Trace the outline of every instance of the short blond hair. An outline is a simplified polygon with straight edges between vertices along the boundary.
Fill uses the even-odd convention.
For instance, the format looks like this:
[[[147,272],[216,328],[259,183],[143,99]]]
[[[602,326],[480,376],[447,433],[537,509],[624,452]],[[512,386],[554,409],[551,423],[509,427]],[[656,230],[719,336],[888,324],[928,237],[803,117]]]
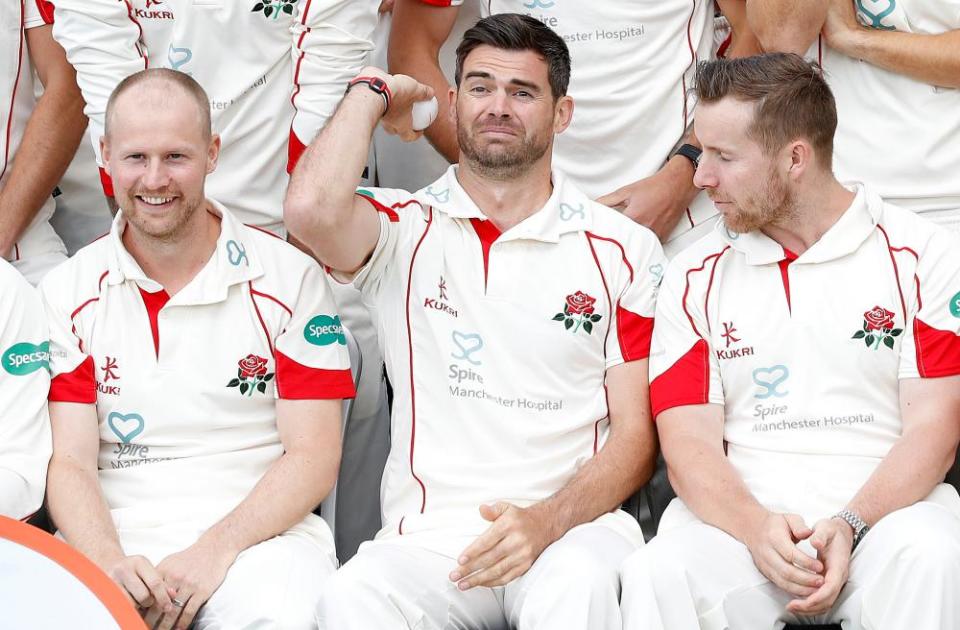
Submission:
[[[208,95],[198,82],[188,75],[179,71],[163,68],[153,68],[143,70],[128,76],[119,83],[109,97],[106,108],[104,133],[109,137],[110,122],[116,102],[123,94],[135,88],[160,83],[177,87],[195,102],[197,106],[201,129],[208,140],[212,135],[212,126]]]

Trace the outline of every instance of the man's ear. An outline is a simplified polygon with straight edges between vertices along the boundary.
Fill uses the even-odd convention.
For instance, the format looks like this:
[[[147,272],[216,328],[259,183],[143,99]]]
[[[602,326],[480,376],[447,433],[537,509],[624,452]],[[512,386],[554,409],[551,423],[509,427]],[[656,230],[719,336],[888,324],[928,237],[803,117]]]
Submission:
[[[217,167],[219,155],[221,147],[221,137],[217,134],[212,134],[208,149],[207,160],[207,168],[206,170],[207,174],[213,173]]]
[[[458,88],[454,87],[450,87],[448,90],[448,115],[449,119],[454,125],[456,128],[457,123],[456,104],[458,92]]]
[[[100,152],[104,171],[110,176],[110,167],[109,163],[110,159],[110,144],[106,135],[100,137],[99,142]]]
[[[574,102],[571,96],[566,95],[559,98],[555,104],[554,133],[561,133],[571,124],[574,108]]]
[[[787,166],[787,173],[790,178],[795,181],[799,179],[806,173],[812,170],[816,161],[815,153],[811,144],[807,140],[799,139],[790,143],[784,148],[785,154],[784,161]]]

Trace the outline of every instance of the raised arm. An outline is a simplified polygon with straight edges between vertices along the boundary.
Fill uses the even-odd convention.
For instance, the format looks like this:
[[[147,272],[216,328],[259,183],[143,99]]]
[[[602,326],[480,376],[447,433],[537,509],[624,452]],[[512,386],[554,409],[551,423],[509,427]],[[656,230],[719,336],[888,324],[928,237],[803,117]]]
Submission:
[[[420,135],[412,131],[411,109],[414,101],[427,100],[432,96],[432,90],[403,75],[391,76],[376,68],[368,67],[361,71],[360,77],[376,77],[385,81],[391,94],[389,110],[385,107],[385,98],[359,83],[345,95],[332,119],[305,151],[292,174],[284,204],[284,220],[290,233],[313,251],[317,258],[332,269],[350,274],[362,266],[372,253],[379,235],[379,223],[372,206],[354,194],[367,158],[373,131],[381,119],[386,131],[399,134],[405,140],[413,140]]]
[[[408,75],[431,87],[438,96],[439,110],[436,120],[425,131],[426,137],[438,152],[451,163],[459,162],[459,150],[455,127],[449,114],[449,101],[443,97],[449,88],[449,83],[441,68],[439,59],[440,51],[453,29],[459,10],[457,6],[437,6],[421,0],[398,0],[394,5],[388,51],[388,68],[391,73]]]
[[[749,26],[766,52],[789,52],[804,55],[817,38],[826,18],[827,11],[831,0],[805,0],[801,3],[790,0],[757,0],[745,3]]]
[[[857,20],[853,0],[831,0],[823,30],[827,43],[841,53],[913,79],[941,87],[960,88],[960,29],[934,34],[904,32],[863,27]]]
[[[22,236],[56,186],[73,157],[80,142],[87,122],[83,112],[83,100],[75,78],[75,74],[62,49],[52,37],[52,27],[48,24],[27,29],[25,34],[29,57],[44,87],[44,91],[29,119],[7,180],[0,190],[0,256],[5,255]]]

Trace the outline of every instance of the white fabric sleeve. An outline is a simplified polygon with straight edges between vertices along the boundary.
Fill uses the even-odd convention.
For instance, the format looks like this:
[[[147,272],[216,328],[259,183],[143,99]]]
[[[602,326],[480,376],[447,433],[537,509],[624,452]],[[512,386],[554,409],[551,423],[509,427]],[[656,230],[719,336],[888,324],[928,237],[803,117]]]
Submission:
[[[300,3],[297,18],[292,26],[293,86],[292,104],[296,107],[291,129],[288,168],[289,173],[304,149],[332,116],[345,91],[348,82],[357,75],[366,63],[367,55],[373,48],[372,36],[378,21],[379,0],[329,0],[325,2]]]
[[[899,378],[934,378],[960,374],[960,242],[955,234],[938,232],[919,252],[914,278],[901,277],[902,288],[908,311],[914,315],[907,321],[900,350]],[[912,254],[899,252],[900,259],[905,260]]]
[[[99,165],[103,165],[99,142],[104,132],[105,112],[108,99],[113,90],[122,79],[147,67],[147,54],[140,40],[140,28],[130,13],[132,9],[126,0],[56,0],[53,36],[64,49],[68,60],[76,70],[77,80],[86,104],[84,112],[89,118],[88,133]]]
[[[615,301],[611,315],[614,319],[606,342],[607,368],[626,362],[649,358],[658,290],[667,262],[660,243],[650,231],[636,229],[623,243],[623,251],[616,253],[624,259],[616,265],[620,270],[618,281],[619,293],[611,296]]]
[[[695,283],[688,287],[688,269],[675,259],[669,264],[658,295],[650,357],[650,386],[651,406],[655,417],[664,410],[679,406],[714,403],[723,405],[724,397],[719,366],[708,332],[707,316],[704,309],[706,287],[704,283]]]
[[[47,401],[50,379],[48,370],[49,344],[44,315],[40,300],[34,289],[14,271],[0,268],[0,281],[5,285],[0,292],[0,380],[0,514],[18,519],[28,516],[39,508],[43,499],[47,466],[52,450]]]

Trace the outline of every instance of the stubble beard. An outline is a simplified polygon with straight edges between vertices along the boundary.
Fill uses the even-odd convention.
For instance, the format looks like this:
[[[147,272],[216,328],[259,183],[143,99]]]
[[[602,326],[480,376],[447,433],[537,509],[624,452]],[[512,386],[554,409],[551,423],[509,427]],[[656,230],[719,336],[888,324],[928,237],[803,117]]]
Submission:
[[[202,195],[196,198],[188,199],[182,196],[178,196],[179,208],[174,207],[174,216],[159,221],[144,217],[138,212],[126,213],[126,220],[146,239],[162,244],[172,244],[183,240],[189,233],[192,228],[192,219],[205,203]],[[135,200],[132,194],[128,200],[131,208],[135,207]]]
[[[766,178],[767,185],[757,194],[751,197],[739,206],[739,210],[734,216],[724,217],[724,222],[727,228],[736,233],[746,233],[759,230],[765,227],[783,223],[796,215],[796,201],[795,194],[780,177],[771,169]]]
[[[511,147],[500,145],[481,147],[476,141],[477,134],[472,133],[461,123],[457,128],[458,142],[462,156],[472,169],[485,178],[498,181],[505,181],[516,178],[529,171],[532,166],[544,156],[550,146],[550,138],[541,141],[538,137],[523,137],[518,145]]]

